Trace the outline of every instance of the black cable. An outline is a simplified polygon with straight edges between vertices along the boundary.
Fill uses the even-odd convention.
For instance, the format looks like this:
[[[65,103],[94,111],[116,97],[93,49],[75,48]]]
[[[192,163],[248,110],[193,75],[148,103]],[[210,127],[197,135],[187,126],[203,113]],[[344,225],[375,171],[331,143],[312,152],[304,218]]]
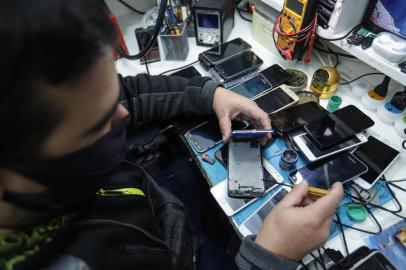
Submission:
[[[321,249],[317,249],[319,257],[322,263],[323,270],[326,270],[327,268],[324,260],[323,255],[320,250]]]
[[[244,17],[241,12],[242,10],[238,8],[237,7],[237,11],[240,17],[244,20],[248,22],[252,22],[252,19]]]
[[[163,75],[170,72],[185,68],[190,66],[199,62],[200,61],[195,61],[193,62],[188,64],[181,67],[176,68],[169,70],[166,71],[159,74],[159,75]]]
[[[325,50],[316,46],[313,47],[318,51],[323,52],[329,54],[335,54],[340,56],[349,58],[353,59],[357,59],[357,57],[355,57],[355,56],[334,51],[329,48],[332,51]]]
[[[341,221],[341,219],[339,215],[340,214],[335,213],[337,220],[339,228],[339,229],[341,232],[343,239],[345,249],[347,258],[349,256],[349,252],[348,245],[346,239],[345,233],[344,232],[343,225]]]
[[[148,75],[150,75],[150,74],[149,70],[146,56],[143,57],[144,59],[146,70]]]
[[[318,35],[318,39],[319,38],[323,40],[330,41],[336,41],[344,39],[354,32],[354,31],[359,29],[362,26],[360,25],[356,25],[356,26],[352,28],[349,32],[344,35],[344,36],[336,38],[325,38]]]
[[[373,232],[362,229],[348,225],[344,224],[340,224],[345,228],[346,228],[354,230],[368,234],[375,235],[379,233],[380,232]],[[338,222],[337,221],[333,221],[337,224],[338,226]]]
[[[122,0],[116,0],[120,3],[129,9],[139,14],[143,15],[146,13],[143,11],[138,10],[124,1]]]
[[[396,188],[397,188],[402,191],[406,192],[406,189],[402,187],[400,187],[400,186],[390,182],[387,182],[387,184],[388,184],[395,187]]]
[[[310,269],[301,261],[298,262],[301,264],[301,265],[303,269],[308,270]]]
[[[153,47],[158,36],[164,20],[167,8],[167,0],[161,0],[161,2],[159,8],[158,14],[155,27],[154,28],[152,37],[149,41],[142,49],[138,54],[134,55],[128,55],[124,54],[123,57],[130,60],[137,60],[149,53],[149,52]]]
[[[383,73],[379,72],[373,72],[371,73],[367,73],[360,76],[356,78],[351,80],[352,81],[344,82],[345,83],[341,82],[340,81],[340,85],[347,85],[356,81],[364,77],[372,75],[384,75]]]
[[[322,267],[323,270],[326,270],[326,266],[325,266],[324,262],[321,261],[321,254],[319,250],[318,249],[319,254],[319,258],[316,256],[311,252],[309,254],[313,259],[318,264]]]

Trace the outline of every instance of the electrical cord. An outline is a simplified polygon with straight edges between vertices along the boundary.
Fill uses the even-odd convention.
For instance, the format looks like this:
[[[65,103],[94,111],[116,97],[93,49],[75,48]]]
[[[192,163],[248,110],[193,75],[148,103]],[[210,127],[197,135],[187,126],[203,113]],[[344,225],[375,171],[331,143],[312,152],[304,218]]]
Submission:
[[[302,262],[304,261],[299,261],[299,262],[303,269],[308,270],[310,269]]]
[[[243,15],[241,12],[245,10],[241,10],[240,8],[237,8],[237,11],[239,15],[243,20],[248,22],[252,22],[252,19],[247,18],[244,16]]]
[[[144,59],[146,70],[148,75],[150,75],[150,70],[149,72],[148,64],[146,56],[143,57]]]
[[[334,51],[330,48],[329,47],[330,51],[326,50],[315,45],[315,47],[314,45],[315,50],[326,53],[331,54],[335,54],[339,56],[345,57],[353,59],[358,59],[355,56],[351,55],[338,52]]]
[[[323,270],[326,270],[327,268],[322,254],[320,250],[321,249],[317,249],[317,250],[320,260],[322,263]]]
[[[141,15],[143,15],[146,13],[143,11],[138,10],[124,1],[122,0],[116,0],[120,3],[129,9]]]
[[[151,37],[149,41],[142,49],[139,53],[135,55],[131,55],[123,54],[123,57],[129,60],[137,60],[148,54],[151,49],[153,48],[153,44],[154,44],[158,36],[164,20],[165,19],[165,15],[167,8],[168,1],[166,0],[161,0],[161,1],[156,22],[153,32],[152,39]]]
[[[323,263],[322,262],[320,259],[311,252],[309,254],[317,264],[321,266],[323,270],[326,270],[325,264]],[[317,268],[318,270],[318,267]]]
[[[198,60],[196,61],[195,61],[186,65],[176,68],[169,70],[166,71],[159,74],[159,75],[163,75],[167,73],[171,73],[170,72],[179,70],[190,66],[199,62]]]
[[[341,221],[341,218],[340,218],[339,214],[335,213],[336,219],[337,217],[337,222],[343,238],[343,241],[345,249],[346,254],[347,258],[349,255],[349,251],[347,242],[346,237],[344,231],[343,225]]]
[[[356,30],[357,30],[362,26],[359,24],[354,27],[348,32],[343,36],[336,38],[325,38],[321,36],[318,35],[318,39],[319,38],[323,40],[330,41],[336,41],[341,40],[346,38]]]
[[[352,83],[364,77],[374,75],[384,75],[383,73],[379,72],[373,72],[371,73],[367,73],[362,75],[355,78],[350,81],[346,82],[340,82],[340,85],[347,85]]]
[[[402,187],[400,187],[400,186],[395,184],[391,182],[387,182],[387,184],[393,186],[398,189],[402,191],[406,192],[406,189]]]

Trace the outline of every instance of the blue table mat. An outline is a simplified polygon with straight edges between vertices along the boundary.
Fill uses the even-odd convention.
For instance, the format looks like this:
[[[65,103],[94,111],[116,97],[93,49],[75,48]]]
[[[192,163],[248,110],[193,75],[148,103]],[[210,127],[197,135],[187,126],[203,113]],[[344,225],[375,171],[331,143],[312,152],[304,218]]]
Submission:
[[[194,154],[201,168],[205,173],[210,185],[214,186],[227,179],[227,168],[222,163],[217,160],[214,164],[209,164],[201,159],[201,154],[206,154],[215,160],[215,153],[223,147],[225,143],[221,143],[203,153],[197,152],[185,135],[186,141],[190,149]],[[280,153],[287,148],[285,141],[280,138],[275,138],[263,148],[263,156],[279,173],[284,179],[286,183],[290,184],[290,181],[288,180],[289,172],[282,169],[279,165]],[[232,221],[237,227],[241,224],[267,201],[280,188],[276,188],[258,199],[254,202],[235,214],[231,218]],[[353,202],[348,196],[344,196],[337,211],[339,213],[342,223],[346,225],[352,226],[356,223],[348,217],[346,207],[341,207],[347,204]],[[383,205],[392,199],[391,194],[385,185],[382,185],[379,191],[379,204]],[[296,168],[302,167],[309,163],[305,157],[299,154],[299,159],[297,163]],[[333,223],[331,230],[330,239],[341,233],[338,227]]]

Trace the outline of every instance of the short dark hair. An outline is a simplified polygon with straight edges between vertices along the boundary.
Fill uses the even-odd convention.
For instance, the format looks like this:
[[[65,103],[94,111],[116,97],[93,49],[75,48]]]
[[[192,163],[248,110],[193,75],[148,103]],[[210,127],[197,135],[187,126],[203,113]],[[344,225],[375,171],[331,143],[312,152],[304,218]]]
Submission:
[[[76,79],[91,67],[105,51],[106,47],[114,44],[116,32],[114,27],[108,18],[108,10],[102,0],[12,0],[10,1],[0,1],[0,144],[0,163],[13,158],[33,155],[42,141],[53,129],[63,116],[57,104],[50,104],[40,85],[48,84],[57,86]]]

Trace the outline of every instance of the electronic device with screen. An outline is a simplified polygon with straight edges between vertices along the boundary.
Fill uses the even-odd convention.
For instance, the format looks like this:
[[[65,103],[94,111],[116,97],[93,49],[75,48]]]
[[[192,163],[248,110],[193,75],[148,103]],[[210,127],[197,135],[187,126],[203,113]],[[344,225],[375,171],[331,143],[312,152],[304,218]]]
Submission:
[[[280,111],[271,115],[272,124],[279,132],[286,133],[304,126],[304,125],[309,123],[322,117],[328,114],[328,111],[315,102],[308,102],[306,103],[300,104],[292,107],[285,110]]]
[[[280,29],[286,34],[291,34],[296,33],[304,29],[310,25],[314,17],[315,13],[315,9],[318,1],[314,0],[284,0],[284,6],[281,12],[282,17],[280,23]],[[301,59],[302,53],[303,55],[303,50],[306,40],[298,42],[292,42],[292,38],[283,37],[279,36],[277,40],[277,46],[285,51],[293,52],[293,59]]]
[[[228,196],[228,182],[229,181],[225,180],[211,188],[210,190],[213,196],[219,204],[227,216],[231,216],[249,205],[254,202],[257,198],[250,198],[246,199],[234,198]],[[263,168],[265,189],[266,189],[265,193],[267,193],[280,185],[276,184],[283,182],[283,178],[273,178],[269,172],[270,168],[272,171],[272,165],[265,159],[263,159]]]
[[[260,108],[269,114],[272,114],[282,110],[289,107],[293,105],[299,101],[299,99],[296,94],[292,91],[285,85],[281,85],[276,88],[266,92],[260,95],[256,98],[254,100]]]
[[[239,232],[245,237],[249,235],[257,235],[259,232],[265,219],[268,215],[283,198],[287,195],[291,188],[284,186],[279,190],[271,197],[258,209],[241,224],[238,228]]]
[[[186,132],[185,136],[190,143],[192,144],[196,151],[200,153],[204,152],[218,144],[222,142],[222,136],[217,118],[213,120],[207,121]],[[232,129],[246,129],[249,125],[246,121],[234,120],[232,122]]]
[[[201,76],[201,74],[195,67],[191,66],[186,68],[185,68],[175,72],[169,75],[172,76],[178,76],[190,79],[197,76]]]
[[[243,52],[248,51],[252,48],[251,45],[245,42],[242,38],[237,38],[232,40],[205,51],[199,54],[199,60],[206,69],[225,61]]]
[[[194,18],[195,32],[197,45],[202,46],[215,46],[219,44],[223,44],[227,39],[234,25],[234,18],[235,0],[201,0],[196,2],[193,8],[194,12]]]
[[[238,77],[240,77],[255,70],[259,68],[263,63],[262,59],[257,56],[254,52],[250,51],[246,51],[231,58],[219,64],[214,66],[214,68],[220,76],[224,79],[228,81]]]
[[[229,141],[228,162],[228,194],[230,197],[241,198],[252,198],[262,196],[265,192],[264,176],[263,174],[261,149],[257,140],[236,140],[231,137]]]
[[[375,33],[382,31],[388,31],[403,38],[406,38],[406,17],[404,13],[406,9],[406,1],[402,0],[372,0],[371,3],[375,3],[375,5],[371,5],[367,8],[369,9],[365,14],[364,21],[367,21],[366,27],[370,30]]]
[[[275,87],[279,86],[284,83],[289,79],[289,75],[283,68],[276,64],[263,70],[258,74],[230,88],[230,90],[234,92],[249,98],[254,99],[259,95],[264,92]]]
[[[397,268],[390,262],[388,258],[381,253],[377,251],[373,251],[364,258],[359,261],[353,265],[354,266],[349,269],[352,270],[397,270]]]
[[[358,133],[363,131],[371,127],[375,124],[373,120],[354,105],[350,105],[343,107],[332,113],[350,128],[354,133]]]
[[[351,149],[367,142],[368,140],[366,136],[361,133],[358,133],[350,138],[350,139],[339,144],[326,149],[321,149],[309,138],[307,134],[302,134],[295,137],[293,139],[295,143],[306,157],[309,161],[313,162]]]
[[[366,164],[368,168],[367,172],[354,181],[356,183],[360,186],[365,189],[370,189],[381,177],[385,172],[396,160],[400,155],[400,149],[396,146],[388,142],[384,142],[383,139],[376,136],[368,136],[368,142],[362,145],[357,149],[353,153],[356,157]]]
[[[349,152],[344,152],[307,165],[290,173],[289,177],[293,184],[300,184],[304,180],[308,182],[309,186],[326,190],[330,189],[335,182],[345,183],[368,171],[367,166],[352,154]]]

